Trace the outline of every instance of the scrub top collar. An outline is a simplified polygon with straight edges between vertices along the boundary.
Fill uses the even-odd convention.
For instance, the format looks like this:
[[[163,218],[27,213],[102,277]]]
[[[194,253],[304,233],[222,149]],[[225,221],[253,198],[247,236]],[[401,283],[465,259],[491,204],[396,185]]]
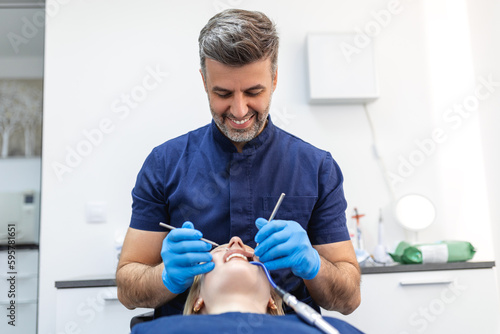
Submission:
[[[271,119],[271,115],[268,115],[268,120],[267,124],[263,130],[258,136],[247,143],[243,146],[242,154],[252,154],[260,147],[264,144],[270,141],[274,132],[275,127]],[[211,131],[216,142],[219,143],[224,150],[231,153],[238,153],[237,149],[233,143],[219,130],[213,119],[212,118],[211,127]]]

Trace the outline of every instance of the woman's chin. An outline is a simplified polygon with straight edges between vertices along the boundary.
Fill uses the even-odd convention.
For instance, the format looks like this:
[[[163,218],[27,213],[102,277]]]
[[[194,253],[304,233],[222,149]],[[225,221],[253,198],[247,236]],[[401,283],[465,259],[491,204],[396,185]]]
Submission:
[[[259,269],[252,265],[250,266],[241,261],[243,263],[227,263],[224,272],[221,276],[217,285],[222,290],[227,293],[232,292],[244,292],[251,291],[255,289],[266,287],[267,277],[258,274],[256,275],[255,269]]]

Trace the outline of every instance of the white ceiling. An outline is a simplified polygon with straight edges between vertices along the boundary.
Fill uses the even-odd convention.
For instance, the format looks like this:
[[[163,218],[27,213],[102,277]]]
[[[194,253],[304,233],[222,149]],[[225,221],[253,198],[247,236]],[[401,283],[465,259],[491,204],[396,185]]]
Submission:
[[[38,19],[44,11],[43,6],[44,1],[14,1],[0,0],[0,58],[11,57],[43,57],[44,38],[45,32],[44,25],[40,24]]]

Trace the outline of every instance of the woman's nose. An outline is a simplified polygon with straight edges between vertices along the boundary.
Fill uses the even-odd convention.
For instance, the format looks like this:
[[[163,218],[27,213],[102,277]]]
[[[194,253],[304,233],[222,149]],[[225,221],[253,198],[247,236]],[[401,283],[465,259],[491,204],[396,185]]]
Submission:
[[[244,244],[240,238],[236,236],[234,238],[233,236],[230,240],[228,248],[239,248],[244,249]]]

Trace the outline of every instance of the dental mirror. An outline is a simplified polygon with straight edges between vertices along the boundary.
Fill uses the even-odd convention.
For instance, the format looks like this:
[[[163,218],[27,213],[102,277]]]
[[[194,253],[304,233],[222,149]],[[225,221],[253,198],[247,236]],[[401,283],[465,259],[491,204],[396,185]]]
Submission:
[[[411,195],[406,195],[399,199],[396,205],[396,217],[400,224],[406,229],[412,231],[418,231],[426,228],[432,224],[435,220],[436,212],[434,205],[427,197],[417,194],[409,194]]]

